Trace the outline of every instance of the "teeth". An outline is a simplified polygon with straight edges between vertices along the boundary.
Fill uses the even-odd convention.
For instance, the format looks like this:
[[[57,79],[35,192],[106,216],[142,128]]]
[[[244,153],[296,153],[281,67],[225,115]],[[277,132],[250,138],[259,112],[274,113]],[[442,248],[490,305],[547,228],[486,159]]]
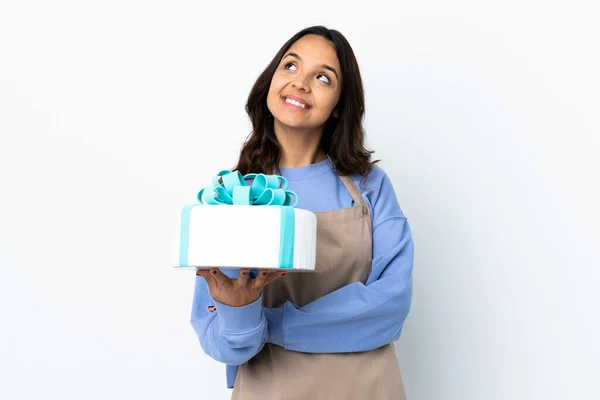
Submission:
[[[285,101],[289,103],[305,109],[308,107],[304,104],[294,100],[286,98]]]

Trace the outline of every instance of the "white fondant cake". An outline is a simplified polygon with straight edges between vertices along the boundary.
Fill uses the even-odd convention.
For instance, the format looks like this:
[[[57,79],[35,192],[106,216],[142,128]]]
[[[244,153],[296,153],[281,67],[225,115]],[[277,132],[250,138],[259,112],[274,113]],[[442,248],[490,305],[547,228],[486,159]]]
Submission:
[[[213,205],[193,204],[182,209],[178,251],[179,260],[178,265],[184,267],[213,267],[288,268],[292,270],[315,270],[317,221],[315,213],[291,207],[275,206],[239,205]]]

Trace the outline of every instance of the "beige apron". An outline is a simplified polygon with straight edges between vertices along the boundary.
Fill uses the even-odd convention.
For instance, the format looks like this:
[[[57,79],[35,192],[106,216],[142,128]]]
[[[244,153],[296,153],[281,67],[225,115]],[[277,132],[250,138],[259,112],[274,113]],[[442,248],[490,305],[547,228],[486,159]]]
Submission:
[[[393,344],[389,344],[372,351],[353,353],[333,353],[319,354],[295,352],[267,342],[263,349],[253,358],[239,367],[232,395],[232,400],[344,400],[348,399],[367,400],[405,400],[406,396]],[[339,176],[350,193],[355,203],[354,207],[317,213],[317,266],[315,272],[289,274],[266,286],[263,292],[263,307],[280,307],[288,300],[299,306],[303,306],[327,294],[356,281],[365,283],[371,271],[372,251],[372,220],[369,209],[353,181],[348,176]]]

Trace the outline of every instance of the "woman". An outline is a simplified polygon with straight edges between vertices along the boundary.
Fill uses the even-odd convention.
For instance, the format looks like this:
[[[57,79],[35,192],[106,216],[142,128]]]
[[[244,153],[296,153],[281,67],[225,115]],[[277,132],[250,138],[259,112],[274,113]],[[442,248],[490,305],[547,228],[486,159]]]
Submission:
[[[246,108],[254,128],[242,149],[236,169],[243,173],[277,173],[287,178],[290,189],[298,194],[301,208],[315,212],[318,222],[316,272],[282,275],[286,272],[261,272],[256,278],[247,268],[227,275],[217,268],[197,273],[191,322],[206,353],[215,359],[227,364],[228,387],[233,387],[232,399],[405,399],[404,388],[392,341],[398,339],[411,305],[413,257],[414,250],[410,227],[398,203],[393,187],[385,173],[371,161],[371,151],[365,150],[363,129],[364,99],[361,77],[352,48],[339,32],[319,26],[301,30],[284,45],[258,79],[249,96]]]

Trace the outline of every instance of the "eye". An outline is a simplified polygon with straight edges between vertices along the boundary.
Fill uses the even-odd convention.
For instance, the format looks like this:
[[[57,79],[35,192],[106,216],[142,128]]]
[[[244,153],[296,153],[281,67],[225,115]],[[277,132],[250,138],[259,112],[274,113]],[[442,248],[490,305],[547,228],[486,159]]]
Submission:
[[[296,66],[295,65],[293,62],[286,62],[288,63],[284,64],[284,69],[288,69],[286,68],[290,65]]]
[[[322,76],[326,78],[326,81],[321,81],[328,84],[332,82],[330,81],[329,77],[325,74],[319,74],[319,76]]]

